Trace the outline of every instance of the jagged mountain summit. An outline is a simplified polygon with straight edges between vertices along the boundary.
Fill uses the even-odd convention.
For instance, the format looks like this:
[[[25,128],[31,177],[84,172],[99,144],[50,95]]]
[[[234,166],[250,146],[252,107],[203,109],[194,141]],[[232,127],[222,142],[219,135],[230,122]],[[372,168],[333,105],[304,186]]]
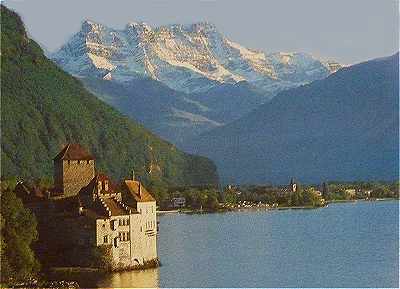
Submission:
[[[51,56],[55,62],[68,72],[80,77],[94,77],[124,82],[143,77],[148,77],[161,82],[173,89],[188,93],[206,91],[220,84],[235,83],[246,81],[265,92],[270,96],[283,89],[296,86],[316,80],[324,78],[341,67],[337,62],[324,62],[304,53],[266,53],[246,48],[228,39],[216,29],[215,25],[205,22],[188,25],[171,25],[154,28],[144,23],[138,23],[134,22],[127,24],[125,28],[120,30],[109,28],[101,24],[86,20],[81,26],[81,30],[72,37],[67,43]]]

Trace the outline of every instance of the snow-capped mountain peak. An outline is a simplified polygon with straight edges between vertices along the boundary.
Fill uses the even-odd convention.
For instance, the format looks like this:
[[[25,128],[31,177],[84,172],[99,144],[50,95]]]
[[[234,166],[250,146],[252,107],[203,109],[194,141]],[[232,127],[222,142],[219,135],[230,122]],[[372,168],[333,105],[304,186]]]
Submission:
[[[244,47],[228,39],[218,31],[216,26],[208,22],[200,22],[186,25],[176,24],[154,28],[144,22],[129,22],[123,30],[112,29],[105,26],[86,19],[82,24],[81,30],[76,34],[51,57],[68,72],[81,77],[94,76],[115,81],[123,82],[140,77],[150,77],[160,81],[174,89],[187,92],[195,92],[207,90],[219,83],[235,83],[241,81],[245,81],[267,92],[272,93],[283,88],[295,86],[318,79],[322,79],[341,66],[334,62],[323,62],[307,54],[301,53],[267,53]]]

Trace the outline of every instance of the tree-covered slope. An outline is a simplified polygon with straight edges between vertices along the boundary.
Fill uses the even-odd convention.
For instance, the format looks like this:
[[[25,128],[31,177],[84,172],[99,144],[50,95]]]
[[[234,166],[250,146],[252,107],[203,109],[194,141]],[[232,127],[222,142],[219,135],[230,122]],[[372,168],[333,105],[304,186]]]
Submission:
[[[28,38],[20,17],[5,7],[1,6],[1,150],[1,164],[2,176],[38,177],[52,176],[52,159],[66,142],[77,142],[88,148],[92,154],[96,156],[98,169],[118,179],[128,175],[132,168],[146,181],[160,181],[165,184],[200,184],[217,182],[216,168],[212,162],[205,158],[186,154],[178,150],[171,144],[160,139],[98,99],[86,90],[80,81],[64,72],[44,56],[38,44]]]
[[[259,183],[264,182],[285,183],[292,176],[304,182],[320,182],[326,180],[393,180],[398,178],[399,168],[398,162],[399,158],[399,53],[389,57],[372,60],[342,69],[326,78],[301,87],[281,92],[270,102],[261,106],[237,121],[200,136],[191,144],[191,151],[213,158],[217,165],[223,182]]]

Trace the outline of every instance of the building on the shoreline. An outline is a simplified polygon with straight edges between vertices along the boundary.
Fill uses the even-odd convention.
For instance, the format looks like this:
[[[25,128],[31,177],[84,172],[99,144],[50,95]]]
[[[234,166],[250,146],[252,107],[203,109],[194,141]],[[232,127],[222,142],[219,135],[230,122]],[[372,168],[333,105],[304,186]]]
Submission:
[[[156,201],[141,183],[133,179],[124,181],[121,185],[117,186],[106,175],[95,173],[95,158],[78,144],[69,144],[55,157],[54,162],[55,190],[67,197],[76,197],[78,202],[77,212],[95,223],[95,246],[106,248],[110,258],[112,269],[119,269],[158,265],[156,239],[157,233],[156,210]]]
[[[356,190],[354,189],[345,189],[345,194],[347,199],[352,199],[356,198]]]
[[[176,197],[171,199],[171,204],[169,205],[173,208],[182,208],[186,206],[186,201],[185,197]]]

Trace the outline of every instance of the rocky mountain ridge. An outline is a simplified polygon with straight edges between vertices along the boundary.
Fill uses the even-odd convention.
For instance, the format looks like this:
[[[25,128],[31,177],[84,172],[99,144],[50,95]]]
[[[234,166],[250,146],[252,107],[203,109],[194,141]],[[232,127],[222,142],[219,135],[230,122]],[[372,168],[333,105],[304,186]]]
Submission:
[[[326,62],[319,60],[308,54],[302,53],[268,53],[246,48],[230,40],[217,30],[216,26],[210,23],[203,22],[187,25],[180,25],[176,24],[154,28],[144,23],[130,22],[123,30],[113,29],[101,24],[86,20],[82,23],[81,30],[56,52],[51,55],[52,59],[66,71],[80,77],[94,77],[122,82],[143,77],[148,77],[161,82],[173,89],[189,93],[206,91],[221,84],[232,83],[246,81],[270,96],[281,90],[324,78],[342,66],[334,61]]]

